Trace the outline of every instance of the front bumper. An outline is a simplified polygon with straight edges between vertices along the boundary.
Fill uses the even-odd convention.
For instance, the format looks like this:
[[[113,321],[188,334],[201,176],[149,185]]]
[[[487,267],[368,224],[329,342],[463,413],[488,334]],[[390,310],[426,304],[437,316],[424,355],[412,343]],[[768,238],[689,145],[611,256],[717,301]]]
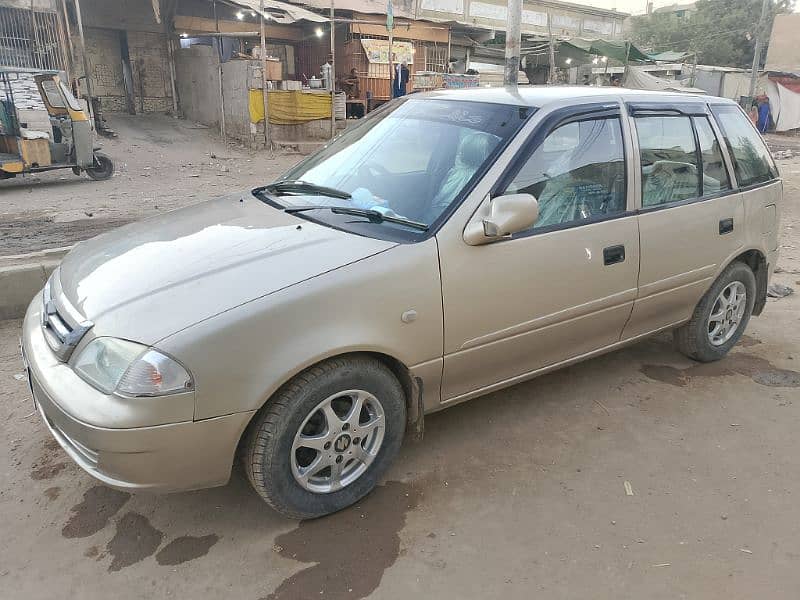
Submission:
[[[102,403],[110,404],[112,400],[84,382],[68,366],[57,359],[44,338],[39,321],[38,300],[33,301],[23,324],[22,346],[35,403],[45,423],[53,436],[72,459],[89,474],[105,484],[119,489],[161,492],[179,491],[224,485],[228,481],[238,441],[254,412],[237,413],[198,421],[191,420],[148,426],[123,428],[105,425],[119,425],[120,416],[103,408]],[[130,399],[127,410],[135,410],[137,399]],[[79,416],[91,415],[92,423]],[[171,397],[158,399],[163,402],[171,402]],[[77,407],[83,415],[75,415]]]

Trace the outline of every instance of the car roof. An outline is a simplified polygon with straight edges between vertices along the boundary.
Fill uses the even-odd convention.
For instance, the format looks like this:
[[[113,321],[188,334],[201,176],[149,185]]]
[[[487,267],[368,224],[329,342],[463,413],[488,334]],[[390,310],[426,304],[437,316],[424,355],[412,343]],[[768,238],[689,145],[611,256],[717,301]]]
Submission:
[[[428,98],[528,106],[540,108],[552,103],[574,100],[579,102],[585,100],[676,102],[684,103],[691,102],[704,103],[708,102],[736,104],[730,100],[710,95],[672,92],[667,92],[610,87],[580,86],[566,86],[525,85],[515,88],[504,87],[490,88],[446,89],[420,93],[419,97]]]

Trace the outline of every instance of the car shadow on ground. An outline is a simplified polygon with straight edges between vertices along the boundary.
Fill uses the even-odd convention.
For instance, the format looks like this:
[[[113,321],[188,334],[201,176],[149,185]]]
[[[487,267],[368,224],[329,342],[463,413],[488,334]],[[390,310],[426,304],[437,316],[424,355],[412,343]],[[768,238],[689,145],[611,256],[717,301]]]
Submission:
[[[570,456],[580,464],[594,461],[590,445],[601,429],[612,429],[618,445],[631,444],[626,419],[635,417],[644,402],[651,414],[671,420],[688,409],[680,394],[651,397],[652,385],[683,387],[694,377],[750,376],[754,380],[773,369],[769,362],[749,352],[760,341],[747,336],[729,357],[707,368],[675,352],[669,335],[661,335],[628,348],[563,369],[428,416],[425,437],[420,443],[408,440],[384,481],[374,492],[354,506],[330,516],[300,523],[285,518],[266,505],[250,486],[242,469],[236,464],[230,482],[223,487],[169,495],[129,494],[100,486],[74,468],[60,474],[59,479],[71,474],[82,479],[82,498],[64,514],[60,534],[76,542],[102,532],[83,553],[109,571],[120,571],[153,556],[159,565],[178,565],[212,553],[217,542],[251,546],[300,563],[294,573],[288,573],[269,598],[316,597],[324,586],[328,597],[366,598],[379,584],[383,573],[401,554],[400,534],[408,516],[420,507],[442,509],[458,497],[495,484],[498,471],[518,470],[532,487],[544,482],[568,440]],[[338,541],[346,532],[358,531],[361,549],[342,558]],[[784,372],[790,382],[800,385],[800,373]]]

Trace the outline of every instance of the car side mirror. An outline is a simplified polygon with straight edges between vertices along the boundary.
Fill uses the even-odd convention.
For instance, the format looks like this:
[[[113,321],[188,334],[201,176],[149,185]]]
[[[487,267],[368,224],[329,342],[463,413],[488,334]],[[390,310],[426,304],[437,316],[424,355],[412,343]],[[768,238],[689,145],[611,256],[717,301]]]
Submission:
[[[474,245],[486,244],[525,230],[534,225],[538,217],[538,202],[532,194],[517,193],[498,196],[491,200],[488,207],[489,215],[481,219],[477,219],[470,223],[464,233],[464,239],[467,244]]]

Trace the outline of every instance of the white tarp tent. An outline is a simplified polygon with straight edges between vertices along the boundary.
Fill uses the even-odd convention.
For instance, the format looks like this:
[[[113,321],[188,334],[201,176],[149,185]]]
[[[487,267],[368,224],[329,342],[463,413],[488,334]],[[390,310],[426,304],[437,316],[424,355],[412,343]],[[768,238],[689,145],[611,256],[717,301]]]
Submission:
[[[800,129],[800,94],[792,91],[779,83],[769,80],[766,86],[767,95],[769,99],[772,116],[775,123],[775,130],[780,132],[796,129]]]
[[[622,84],[624,88],[661,91],[669,91],[698,94],[706,94],[707,92],[703,89],[685,86],[679,81],[659,77],[649,74],[642,69],[629,65]]]

